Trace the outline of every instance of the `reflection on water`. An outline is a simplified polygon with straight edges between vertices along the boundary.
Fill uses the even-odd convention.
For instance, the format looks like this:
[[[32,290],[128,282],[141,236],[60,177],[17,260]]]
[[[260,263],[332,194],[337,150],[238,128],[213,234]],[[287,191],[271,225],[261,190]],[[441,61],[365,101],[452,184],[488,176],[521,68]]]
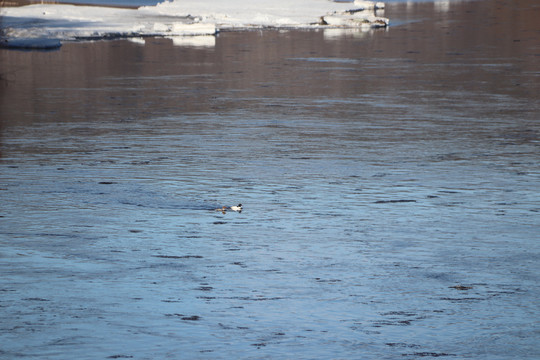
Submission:
[[[21,52],[1,50],[0,145],[0,229],[1,355],[8,357],[89,358],[190,358],[326,358],[411,359],[439,357],[501,359],[538,357],[538,284],[539,138],[538,26],[534,16],[534,1],[502,2],[450,2],[445,12],[439,3],[394,4],[385,12],[398,26],[366,33],[271,31],[220,34],[210,46],[174,43],[171,38],[66,44],[57,52]],[[242,214],[214,212],[216,206],[244,203]]]

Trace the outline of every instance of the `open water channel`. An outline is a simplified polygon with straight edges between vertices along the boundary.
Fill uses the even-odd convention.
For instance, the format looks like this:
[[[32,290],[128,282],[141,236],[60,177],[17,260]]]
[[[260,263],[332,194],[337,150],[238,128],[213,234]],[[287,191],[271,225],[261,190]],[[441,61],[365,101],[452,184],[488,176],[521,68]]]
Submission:
[[[122,358],[145,359],[413,359],[426,358],[475,359],[531,359],[540,357],[539,315],[540,205],[540,49],[539,6],[534,0],[389,4],[385,13],[394,25],[378,31],[273,31],[225,32],[201,42],[177,43],[163,38],[67,43],[55,52],[26,52],[0,49],[0,358],[79,359]],[[243,204],[242,213],[213,211],[217,206]]]

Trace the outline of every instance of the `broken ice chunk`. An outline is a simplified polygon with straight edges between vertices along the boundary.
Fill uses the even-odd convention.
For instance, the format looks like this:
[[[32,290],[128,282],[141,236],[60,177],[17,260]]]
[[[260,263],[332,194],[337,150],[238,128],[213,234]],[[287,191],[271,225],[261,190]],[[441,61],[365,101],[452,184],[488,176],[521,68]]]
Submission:
[[[354,0],[354,5],[359,7],[365,10],[369,10],[384,9],[386,5],[382,2],[367,1],[359,0]]]

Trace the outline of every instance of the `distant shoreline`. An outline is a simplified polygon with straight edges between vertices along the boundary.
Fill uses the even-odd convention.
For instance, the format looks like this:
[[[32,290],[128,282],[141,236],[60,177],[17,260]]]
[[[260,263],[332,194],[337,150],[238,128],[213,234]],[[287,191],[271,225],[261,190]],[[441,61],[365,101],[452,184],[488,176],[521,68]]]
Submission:
[[[122,2],[113,0],[107,1],[105,0],[101,1],[83,0],[79,1],[75,0],[71,1],[38,0],[0,0],[0,7],[17,7],[38,4],[62,4],[66,5],[87,6],[99,6],[104,7],[123,8],[134,9],[143,6],[154,5],[163,1],[157,0],[153,1],[151,0],[135,0],[131,1],[132,5],[126,4],[122,4]]]

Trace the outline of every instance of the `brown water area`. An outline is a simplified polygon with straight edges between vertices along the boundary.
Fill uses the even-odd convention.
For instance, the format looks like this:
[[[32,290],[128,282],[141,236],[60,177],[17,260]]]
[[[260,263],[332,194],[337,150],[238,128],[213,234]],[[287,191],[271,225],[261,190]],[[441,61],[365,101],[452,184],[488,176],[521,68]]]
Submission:
[[[374,93],[385,92],[390,96],[404,96],[413,101],[426,90],[481,91],[515,95],[519,99],[537,101],[539,92],[538,67],[540,52],[540,7],[536,1],[475,1],[451,2],[445,10],[430,3],[390,4],[385,15],[396,24],[385,30],[326,38],[324,31],[256,31],[218,34],[214,48],[175,47],[169,39],[147,39],[145,47],[125,41],[107,41],[88,43],[65,43],[59,52],[0,51],[1,71],[1,127],[27,122],[63,119],[70,121],[99,119],[104,114],[120,118],[145,115],[147,110],[192,112],[223,111],[238,106],[233,90],[239,91],[242,98],[247,91],[252,96],[288,98],[316,96],[337,97],[358,93]],[[363,80],[347,79],[347,71],[313,71],[319,64],[299,63],[295,58],[314,57],[358,59]],[[120,74],[137,76],[146,85],[141,87],[134,83],[130,91],[116,84],[113,79]]]

